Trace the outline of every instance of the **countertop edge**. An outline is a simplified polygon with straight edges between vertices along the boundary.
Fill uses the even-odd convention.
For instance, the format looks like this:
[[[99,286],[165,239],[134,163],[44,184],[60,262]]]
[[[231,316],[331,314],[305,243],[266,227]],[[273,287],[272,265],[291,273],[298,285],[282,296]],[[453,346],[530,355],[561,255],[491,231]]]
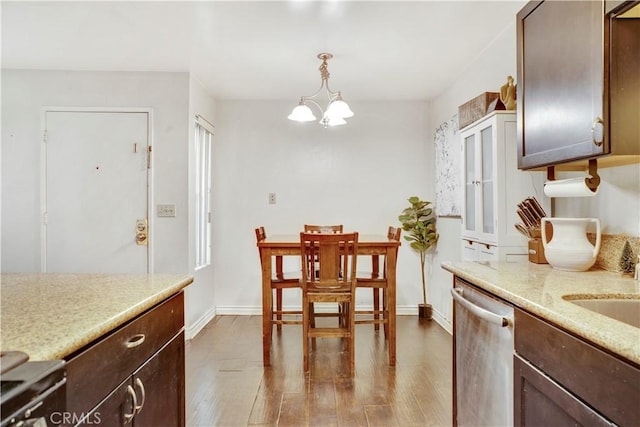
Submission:
[[[499,297],[519,308],[540,318],[614,355],[640,368],[640,332],[634,327],[610,318],[593,313],[582,307],[570,307],[570,312],[554,308],[532,300],[523,295],[512,291],[486,278],[478,276],[468,269],[460,267],[464,263],[456,263],[442,262],[442,268],[490,293]],[[597,319],[598,326],[594,326],[584,322],[585,318]],[[637,294],[631,289],[629,292],[620,292],[619,295]],[[474,263],[473,268],[482,268],[483,263]],[[638,339],[624,339],[634,336]],[[608,335],[606,331],[612,332]]]
[[[115,316],[108,319],[103,323],[87,331],[83,338],[75,341],[67,346],[59,349],[49,355],[41,355],[40,360],[59,359],[64,359],[75,353],[83,348],[87,345],[108,334],[149,309],[182,291],[187,286],[193,282],[193,278],[191,277],[183,280],[146,299],[140,301],[129,308]]]

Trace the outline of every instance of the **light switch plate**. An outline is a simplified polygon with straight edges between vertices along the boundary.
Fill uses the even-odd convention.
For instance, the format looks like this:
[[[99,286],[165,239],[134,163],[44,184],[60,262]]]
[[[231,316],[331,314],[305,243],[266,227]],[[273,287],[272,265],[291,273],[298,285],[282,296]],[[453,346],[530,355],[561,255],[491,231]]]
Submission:
[[[174,204],[158,204],[157,207],[157,216],[160,217],[175,217],[176,215],[176,205]]]

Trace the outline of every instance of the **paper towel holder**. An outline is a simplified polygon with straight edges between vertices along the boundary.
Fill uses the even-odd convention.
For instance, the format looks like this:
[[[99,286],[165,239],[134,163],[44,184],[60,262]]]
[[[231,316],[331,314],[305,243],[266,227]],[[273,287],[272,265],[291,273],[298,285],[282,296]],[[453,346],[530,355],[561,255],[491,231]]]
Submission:
[[[597,172],[597,159],[588,159],[588,169],[589,175],[585,179],[585,184],[594,194],[597,190],[601,180]],[[547,169],[547,181],[555,181],[555,170],[554,166],[548,166]]]

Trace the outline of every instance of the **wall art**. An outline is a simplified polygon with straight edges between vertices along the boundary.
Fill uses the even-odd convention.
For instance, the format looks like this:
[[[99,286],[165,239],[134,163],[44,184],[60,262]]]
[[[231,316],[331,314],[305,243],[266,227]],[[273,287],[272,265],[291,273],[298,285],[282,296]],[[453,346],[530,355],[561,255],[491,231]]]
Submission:
[[[436,215],[440,217],[461,217],[462,195],[462,180],[461,176],[462,170],[462,166],[461,149],[458,132],[458,116],[456,114],[440,125],[434,132],[435,162],[435,178],[436,198],[435,203]]]

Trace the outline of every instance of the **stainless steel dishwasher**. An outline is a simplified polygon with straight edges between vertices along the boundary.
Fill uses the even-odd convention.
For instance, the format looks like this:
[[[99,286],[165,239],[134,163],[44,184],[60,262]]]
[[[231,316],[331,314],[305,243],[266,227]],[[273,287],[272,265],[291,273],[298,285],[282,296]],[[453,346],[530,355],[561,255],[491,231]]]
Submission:
[[[454,302],[454,371],[453,375],[454,385],[454,426],[513,426],[513,370],[514,336],[513,326],[514,312],[512,307],[456,278],[454,287],[451,291]]]

